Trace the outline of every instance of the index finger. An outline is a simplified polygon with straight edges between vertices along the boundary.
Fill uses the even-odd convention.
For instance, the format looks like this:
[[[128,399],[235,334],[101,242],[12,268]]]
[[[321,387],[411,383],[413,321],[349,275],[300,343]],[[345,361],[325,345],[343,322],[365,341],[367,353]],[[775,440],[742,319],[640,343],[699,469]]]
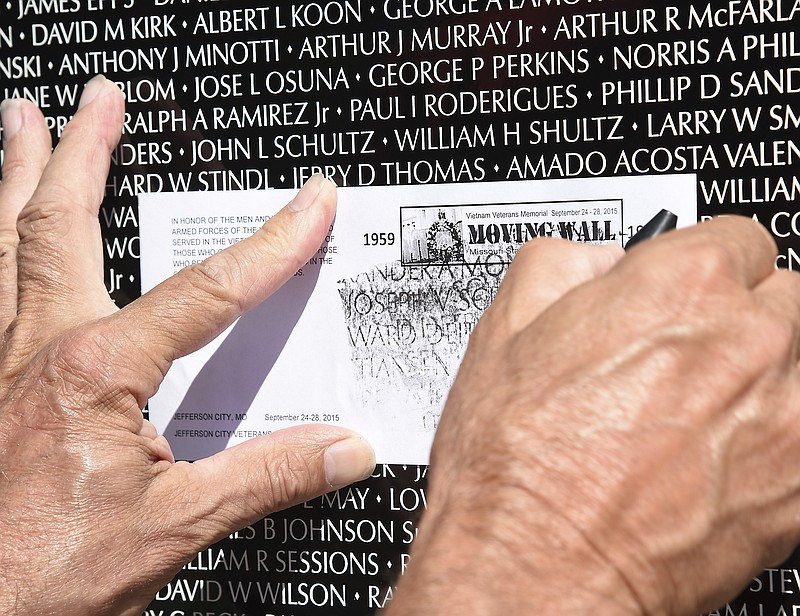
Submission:
[[[237,318],[272,294],[301,268],[321,245],[333,219],[336,206],[335,185],[321,176],[311,178],[293,200],[253,235],[195,265],[186,267],[111,317],[130,342],[127,346],[144,355],[139,359],[154,361],[163,373],[171,362],[200,348],[219,334]]]

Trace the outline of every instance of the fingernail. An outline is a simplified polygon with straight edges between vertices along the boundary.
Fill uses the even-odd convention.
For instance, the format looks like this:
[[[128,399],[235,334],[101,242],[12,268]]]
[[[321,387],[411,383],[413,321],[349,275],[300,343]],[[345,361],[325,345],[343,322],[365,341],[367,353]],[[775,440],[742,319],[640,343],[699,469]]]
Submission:
[[[23,124],[22,105],[22,101],[18,99],[5,99],[0,106],[0,122],[2,123],[3,135],[3,143],[7,142],[21,129]]]
[[[339,488],[368,478],[374,470],[375,464],[375,455],[370,445],[361,437],[352,437],[337,442],[327,448],[324,455],[325,474],[327,483],[333,488]]]
[[[78,109],[81,109],[96,99],[99,94],[102,90],[107,80],[104,76],[98,75],[87,82],[85,86],[79,102]]]
[[[299,212],[305,210],[313,204],[327,181],[323,175],[319,174],[315,174],[308,180],[294,198],[289,203],[287,207],[294,212]]]

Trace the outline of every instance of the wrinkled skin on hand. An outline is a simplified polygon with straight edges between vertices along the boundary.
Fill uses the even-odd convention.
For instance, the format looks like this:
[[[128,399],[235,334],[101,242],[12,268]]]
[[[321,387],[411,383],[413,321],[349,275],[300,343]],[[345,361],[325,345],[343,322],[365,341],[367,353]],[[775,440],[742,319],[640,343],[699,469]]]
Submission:
[[[531,613],[696,614],[730,597],[759,569],[781,561],[798,542],[800,436],[798,432],[797,331],[800,290],[795,275],[773,270],[775,247],[764,231],[748,220],[725,218],[643,243],[623,258],[620,252],[538,239],[523,249],[473,337],[450,397],[434,444],[427,514],[390,614],[527,614]],[[333,427],[307,426],[254,440],[195,464],[175,463],[168,445],[140,413],[173,360],[199,347],[282,284],[317,248],[333,216],[336,196],[331,185],[317,177],[256,235],[167,281],[120,311],[105,294],[97,214],[112,149],[120,133],[123,105],[119,92],[102,78],[88,84],[79,110],[53,156],[43,117],[29,102],[2,108],[5,157],[0,195],[0,317],[5,333],[0,359],[0,610],[17,615],[139,614],[152,596],[196,551],[271,512],[369,475],[374,461],[369,447],[355,434]]]
[[[202,346],[286,281],[318,247],[335,213],[335,187],[320,177],[313,178],[288,206],[252,237],[200,264],[186,269],[120,311],[105,293],[98,213],[112,150],[121,133],[124,103],[119,89],[98,77],[87,84],[80,107],[51,157],[50,136],[41,113],[28,101],[7,102],[2,109],[5,157],[0,195],[0,320],[5,331],[0,362],[0,612],[17,615],[103,615],[140,614],[156,592],[199,550],[270,513],[368,476],[374,465],[372,450],[360,437],[346,430],[325,426],[304,426],[253,440],[194,464],[175,463],[168,444],[143,417],[141,410],[158,387],[172,361]]]
[[[800,288],[796,274],[774,270],[775,246],[764,230],[749,220],[730,217],[717,220],[640,244],[627,255],[535,239],[513,263],[496,299],[476,329],[445,410],[434,445],[427,513],[390,615],[420,614],[698,614],[732,598],[757,572],[786,558],[798,541],[800,526],[800,398],[798,394],[798,331]]]

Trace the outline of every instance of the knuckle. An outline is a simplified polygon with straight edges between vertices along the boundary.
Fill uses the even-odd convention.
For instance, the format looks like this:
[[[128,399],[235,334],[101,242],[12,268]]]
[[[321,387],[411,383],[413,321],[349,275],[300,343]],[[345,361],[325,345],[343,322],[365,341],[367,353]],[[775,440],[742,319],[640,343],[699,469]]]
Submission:
[[[238,264],[235,260],[227,259],[221,263],[221,259],[209,259],[200,263],[189,265],[184,272],[189,284],[200,296],[201,300],[221,304],[233,310],[239,315],[243,310],[241,300],[235,289],[239,288],[238,282],[241,278]]]
[[[68,217],[68,211],[63,207],[64,200],[51,196],[50,198],[33,200],[22,210],[17,222],[17,231],[22,245],[30,240],[52,235],[60,228],[68,230],[64,225]]]
[[[469,335],[467,343],[467,353],[471,356],[475,354],[480,355],[495,347],[499,341],[507,339],[509,326],[509,315],[505,304],[498,302],[491,304],[478,320]]]
[[[756,290],[750,297],[744,319],[737,331],[738,336],[746,338],[738,341],[739,345],[751,351],[752,360],[763,365],[773,366],[784,365],[794,365],[800,352],[800,313],[797,308],[800,297],[800,277],[794,272],[783,270],[774,270],[767,284],[770,288],[763,295]]]
[[[745,324],[745,330],[749,332],[752,339],[748,347],[752,352],[751,358],[769,365],[784,364],[788,357],[793,363],[797,352],[798,336],[798,326],[793,321],[771,311],[761,310],[751,316],[749,322]]]
[[[499,304],[492,304],[480,317],[470,333],[468,340],[468,345],[479,346],[485,338],[491,339],[493,336],[493,330],[497,327],[500,317],[497,313],[501,310]]]
[[[16,235],[12,230],[11,233],[0,224],[0,276],[15,264],[16,256],[16,249],[18,241]]]
[[[288,268],[294,270],[302,265],[293,248],[296,243],[296,238],[293,237],[291,230],[282,225],[274,224],[267,224],[260,229],[254,237],[260,242],[259,252],[270,257],[264,261],[276,264],[284,264]]]
[[[682,281],[691,282],[702,288],[716,287],[721,283],[727,285],[731,280],[739,279],[736,261],[733,255],[722,245],[713,243],[694,243],[684,248],[680,255],[671,266]]]
[[[271,496],[274,505],[280,507],[286,506],[304,498],[312,488],[314,473],[309,460],[299,453],[286,449],[274,451],[268,459],[268,472],[265,477],[267,492]]]
[[[569,279],[577,284],[594,278],[608,271],[621,256],[622,249],[610,245],[602,247],[551,237],[541,237],[528,242],[520,248],[517,257],[520,261],[519,266],[531,269],[535,268],[533,274],[541,276],[554,275]]]
[[[32,170],[29,162],[21,157],[7,157],[4,161],[2,167],[2,183],[6,185],[18,185],[25,184],[30,176]]]
[[[70,392],[88,395],[94,399],[116,389],[112,386],[113,374],[108,357],[109,342],[106,336],[95,328],[83,327],[74,330],[60,339],[50,349],[48,363],[54,383],[58,388]]]
[[[539,237],[523,244],[518,251],[515,260],[519,260],[523,264],[534,264],[545,257],[549,257],[554,254],[560,254],[566,251],[570,250],[570,244],[564,240],[550,237]]]
[[[775,277],[776,285],[785,290],[786,297],[795,298],[800,297],[800,275],[797,271],[793,271],[781,269],[776,269],[771,273],[771,277]]]

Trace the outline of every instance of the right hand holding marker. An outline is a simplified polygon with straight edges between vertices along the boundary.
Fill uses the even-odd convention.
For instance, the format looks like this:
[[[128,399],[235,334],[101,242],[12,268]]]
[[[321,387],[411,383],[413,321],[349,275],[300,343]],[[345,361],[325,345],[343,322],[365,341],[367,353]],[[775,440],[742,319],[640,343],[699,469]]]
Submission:
[[[774,270],[775,246],[764,230],[748,219],[724,218],[648,241],[617,262],[620,253],[534,240],[513,264],[497,298],[476,329],[446,407],[434,445],[427,512],[391,614],[693,614],[720,606],[762,569],[786,558],[800,538],[800,382],[798,375],[800,288],[796,274]],[[585,275],[570,278],[576,267]]]

